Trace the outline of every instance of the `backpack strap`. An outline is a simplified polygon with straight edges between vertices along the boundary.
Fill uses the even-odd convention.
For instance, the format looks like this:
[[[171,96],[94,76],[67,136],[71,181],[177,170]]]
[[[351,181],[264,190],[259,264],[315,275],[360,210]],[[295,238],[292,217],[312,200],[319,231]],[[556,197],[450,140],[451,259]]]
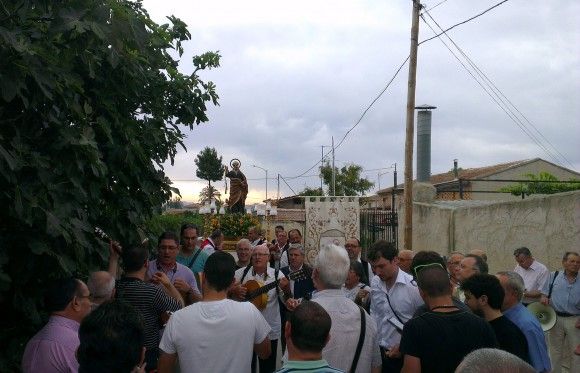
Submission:
[[[240,280],[240,284],[242,284],[244,279],[252,266],[251,264],[248,264],[245,269],[244,268],[243,274]]]

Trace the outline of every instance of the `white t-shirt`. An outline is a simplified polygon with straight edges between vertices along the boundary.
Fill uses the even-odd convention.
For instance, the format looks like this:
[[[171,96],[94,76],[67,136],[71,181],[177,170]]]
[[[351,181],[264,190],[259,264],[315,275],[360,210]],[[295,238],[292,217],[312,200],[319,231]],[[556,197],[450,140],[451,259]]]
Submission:
[[[270,327],[260,312],[250,303],[226,299],[218,301],[202,302],[196,303],[174,313],[169,320],[160,343],[160,349],[169,354],[177,353],[181,372],[205,372],[212,373],[217,372],[232,373],[243,372],[250,373],[252,356],[254,344],[259,344],[265,339],[270,331]]]
[[[268,301],[265,309],[261,311],[263,316],[269,324],[272,330],[268,336],[270,340],[276,340],[280,338],[281,332],[281,323],[278,299],[276,290],[275,288],[268,291]],[[266,278],[262,275],[254,274],[252,267],[247,273],[243,280],[242,285],[250,280],[255,280],[264,285],[274,282],[275,269],[267,266]],[[238,282],[242,278],[245,268],[240,268],[235,273],[235,278]],[[278,280],[285,278],[284,274],[280,271],[278,271]]]

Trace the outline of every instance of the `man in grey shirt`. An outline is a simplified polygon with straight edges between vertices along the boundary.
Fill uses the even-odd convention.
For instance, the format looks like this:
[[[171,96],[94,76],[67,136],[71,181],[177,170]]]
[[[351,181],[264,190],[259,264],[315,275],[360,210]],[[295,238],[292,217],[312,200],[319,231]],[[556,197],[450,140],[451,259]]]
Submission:
[[[330,245],[322,247],[315,261],[312,277],[316,291],[312,297],[312,301],[321,305],[331,317],[332,323],[330,334],[330,340],[322,352],[322,357],[333,367],[350,372],[361,332],[361,317],[360,308],[353,302],[344,296],[341,288],[345,281],[350,267],[350,260],[345,249],[335,245]],[[377,330],[375,321],[363,310],[366,324],[363,344],[357,364],[354,372],[368,372],[377,373],[381,371],[381,358],[377,338]]]

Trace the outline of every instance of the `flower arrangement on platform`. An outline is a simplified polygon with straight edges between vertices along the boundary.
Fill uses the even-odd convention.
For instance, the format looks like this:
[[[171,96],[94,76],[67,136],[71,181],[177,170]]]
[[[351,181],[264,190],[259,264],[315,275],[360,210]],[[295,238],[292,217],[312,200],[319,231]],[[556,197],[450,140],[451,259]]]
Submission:
[[[209,224],[210,231],[220,228],[226,239],[237,239],[247,236],[248,228],[252,226],[260,225],[260,221],[257,216],[246,214],[226,214],[224,215],[212,215],[209,220]]]

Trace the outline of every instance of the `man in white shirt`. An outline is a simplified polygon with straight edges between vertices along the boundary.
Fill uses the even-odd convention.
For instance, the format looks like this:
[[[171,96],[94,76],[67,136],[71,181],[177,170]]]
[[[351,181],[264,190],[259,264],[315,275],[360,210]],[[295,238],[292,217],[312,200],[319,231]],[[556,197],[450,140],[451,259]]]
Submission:
[[[234,282],[235,261],[231,255],[223,252],[216,252],[207,259],[204,270],[203,297],[201,301],[175,313],[170,318],[160,343],[161,355],[158,367],[159,373],[169,373],[174,371],[175,364],[178,358],[181,372],[251,372],[252,350],[261,358],[267,358],[271,353],[271,346],[268,337],[270,326],[258,310],[250,302],[237,302],[226,298],[227,292]]]
[[[402,367],[403,361],[399,348],[402,332],[402,325],[412,318],[417,309],[424,304],[412,276],[399,269],[398,264],[398,251],[393,243],[383,240],[376,242],[370,247],[368,257],[375,275],[371,283],[371,315],[375,320],[378,328],[379,342],[382,354],[382,372],[398,372]]]
[[[322,246],[316,259],[313,271],[312,278],[317,291],[313,294],[312,301],[321,305],[330,315],[332,322],[329,341],[322,351],[322,357],[333,367],[350,372],[361,333],[361,309],[353,302],[345,297],[341,288],[346,279],[350,265],[350,261],[344,248],[334,245]],[[380,372],[381,359],[377,341],[377,331],[375,321],[366,312],[362,311],[365,318],[364,338],[359,358],[354,373],[371,372],[376,373]],[[296,307],[299,302],[292,300],[289,308]]]
[[[525,306],[533,302],[540,301],[541,297],[541,291],[549,276],[549,272],[546,266],[534,259],[529,249],[525,247],[522,247],[514,250],[514,256],[517,264],[514,270],[517,273],[523,278],[525,287],[522,302]]]
[[[220,250],[224,240],[224,235],[220,229],[215,229],[212,233],[202,244],[202,251],[206,253],[208,256],[212,254],[217,250]]]
[[[277,282],[279,286],[272,286],[272,289],[267,291],[267,302],[264,309],[261,312],[271,328],[269,335],[272,353],[267,359],[261,357],[258,359],[261,373],[272,373],[276,368],[277,358],[276,354],[278,341],[281,335],[281,326],[280,309],[278,298],[283,292],[289,293],[289,283],[283,273],[269,266],[269,251],[266,244],[255,246],[252,256],[252,266],[238,269],[235,273],[236,286],[230,292],[230,297],[241,301],[246,300],[247,290],[243,285],[247,283],[251,280],[257,281],[262,287]]]

